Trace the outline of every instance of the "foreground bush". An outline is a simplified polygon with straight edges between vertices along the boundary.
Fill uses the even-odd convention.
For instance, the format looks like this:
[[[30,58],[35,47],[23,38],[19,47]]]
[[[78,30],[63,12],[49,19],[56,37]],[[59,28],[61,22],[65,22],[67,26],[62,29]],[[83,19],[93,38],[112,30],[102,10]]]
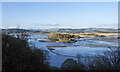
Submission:
[[[112,50],[104,52],[103,55],[97,55],[92,58],[89,57],[89,56],[84,59],[87,61],[85,64],[82,63],[83,59],[82,61],[82,56],[81,55],[77,55],[77,61],[72,59],[68,59],[62,63],[61,68],[63,70],[115,70],[120,71],[120,50],[117,46],[117,48],[112,48],[108,47]]]
[[[3,72],[5,70],[46,70],[50,68],[48,60],[49,59],[48,54],[48,52],[46,51],[35,48],[28,47],[30,46],[28,45],[27,41],[19,38],[15,38],[10,36],[4,35],[2,35],[2,68]]]
[[[103,52],[105,53],[102,55],[96,55],[96,58],[92,60],[90,60],[89,64],[89,68],[92,70],[120,70],[120,49],[118,48],[113,48],[115,49],[109,48],[112,50],[110,51]]]

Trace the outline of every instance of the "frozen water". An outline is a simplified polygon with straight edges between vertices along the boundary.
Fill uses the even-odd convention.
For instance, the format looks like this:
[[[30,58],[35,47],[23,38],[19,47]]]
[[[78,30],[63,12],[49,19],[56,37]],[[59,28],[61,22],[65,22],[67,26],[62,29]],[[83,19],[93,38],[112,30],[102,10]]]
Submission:
[[[85,56],[90,55],[88,56],[93,56],[99,53],[100,54],[101,54],[105,51],[110,50],[107,46],[115,46],[119,43],[112,42],[108,42],[96,40],[93,40],[97,38],[97,39],[108,38],[113,38],[111,37],[97,37],[85,38],[75,39],[78,41],[74,43],[59,43],[51,42],[53,43],[47,42],[39,42],[39,40],[43,40],[47,41],[50,39],[46,39],[49,37],[46,35],[41,34],[39,35],[32,35],[28,37],[31,38],[40,38],[38,39],[29,39],[28,41],[30,44],[30,46],[34,46],[43,50],[47,50],[49,52],[50,60],[49,59],[50,65],[59,67],[61,66],[61,62],[62,63],[68,58],[77,59],[75,58],[77,54],[80,54],[85,57]],[[50,50],[45,46],[68,46],[66,47],[56,47],[52,48],[55,50]],[[112,37],[115,38],[116,38],[116,36]],[[74,45],[78,45],[79,46],[74,46]],[[92,45],[94,46],[89,46]],[[104,47],[99,47],[102,46]]]

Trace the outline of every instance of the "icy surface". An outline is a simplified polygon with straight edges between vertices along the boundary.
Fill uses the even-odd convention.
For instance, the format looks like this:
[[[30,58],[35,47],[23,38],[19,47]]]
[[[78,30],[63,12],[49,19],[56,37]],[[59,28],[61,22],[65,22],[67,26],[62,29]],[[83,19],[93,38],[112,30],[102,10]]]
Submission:
[[[38,40],[45,40],[45,41],[49,40],[47,35],[39,34],[41,35],[32,35],[28,37],[31,38],[40,38],[38,39],[29,39],[28,41],[30,44],[30,46],[34,46],[43,50],[47,50],[49,52],[50,60],[49,59],[50,65],[59,67],[61,66],[61,62],[62,63],[68,58],[77,59],[75,58],[77,54],[81,54],[84,57],[88,55],[91,56],[93,56],[97,54],[101,54],[105,51],[111,50],[107,47],[110,46],[116,46],[118,45],[117,41],[116,36],[108,37],[99,37],[85,38],[75,39],[78,41],[74,43],[60,43],[50,42],[52,43],[48,42],[41,42]],[[52,48],[55,50],[50,50],[45,46],[67,46],[65,47],[56,47]],[[114,42],[108,41],[102,41],[105,39],[113,39]],[[74,45],[78,45],[79,46],[74,46]]]

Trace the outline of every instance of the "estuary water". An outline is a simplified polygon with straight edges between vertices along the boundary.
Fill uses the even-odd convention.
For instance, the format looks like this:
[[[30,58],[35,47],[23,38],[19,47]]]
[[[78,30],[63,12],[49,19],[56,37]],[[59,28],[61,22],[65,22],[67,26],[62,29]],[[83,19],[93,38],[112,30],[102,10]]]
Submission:
[[[55,66],[60,67],[61,65],[66,59],[71,58],[76,60],[76,55],[79,54],[83,57],[89,56],[88,55],[92,57],[93,56],[97,54],[103,54],[104,50],[105,51],[111,50],[107,47],[116,48],[114,47],[118,46],[118,41],[117,37],[119,36],[103,37],[89,37],[77,39],[76,38],[77,42],[73,43],[64,43],[48,42],[42,42],[39,40],[47,41],[51,41],[49,40],[47,35],[39,34],[31,34],[31,35],[27,37],[29,38],[28,41],[30,44],[30,46],[34,46],[43,50],[47,50],[49,53],[50,60],[49,61],[51,66]],[[54,47],[50,49],[45,46],[57,46],[55,47]],[[56,47],[58,46],[66,46],[64,47]]]

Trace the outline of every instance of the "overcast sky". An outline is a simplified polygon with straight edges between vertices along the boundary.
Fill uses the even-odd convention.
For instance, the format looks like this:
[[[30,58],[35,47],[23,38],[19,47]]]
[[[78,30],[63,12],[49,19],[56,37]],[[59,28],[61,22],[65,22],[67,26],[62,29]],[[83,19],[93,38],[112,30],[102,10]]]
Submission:
[[[57,28],[93,28],[117,28],[118,26],[118,3],[116,2],[3,2],[2,5],[2,20],[3,18],[2,26],[6,28],[12,27],[10,28],[17,27],[27,28],[40,29]]]

